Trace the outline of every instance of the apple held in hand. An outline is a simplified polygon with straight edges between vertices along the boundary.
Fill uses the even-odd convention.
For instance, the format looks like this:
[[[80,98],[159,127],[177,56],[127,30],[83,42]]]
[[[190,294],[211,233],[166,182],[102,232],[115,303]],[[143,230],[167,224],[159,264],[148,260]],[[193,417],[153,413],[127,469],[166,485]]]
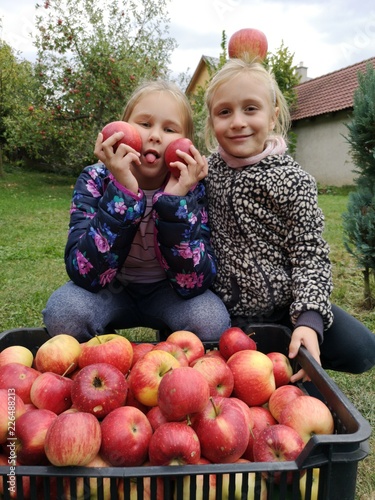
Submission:
[[[268,404],[268,408],[274,418],[279,422],[281,414],[284,408],[289,405],[290,402],[297,397],[305,395],[305,392],[297,386],[288,384],[279,387],[272,393],[269,399]]]
[[[210,396],[217,396],[228,397],[232,394],[234,383],[233,374],[226,362],[221,357],[213,356],[203,356],[197,359],[192,362],[191,367],[199,371],[206,379],[210,388]]]
[[[287,356],[280,352],[271,352],[266,355],[272,360],[274,367],[273,369],[275,378],[276,388],[288,384],[293,373],[293,369]]]
[[[307,395],[303,395],[294,399],[285,407],[280,416],[279,423],[290,427],[297,431],[305,444],[309,441],[312,436],[316,434],[324,434],[331,435],[334,431],[334,419],[329,409],[325,403],[315,397]]]
[[[73,406],[80,411],[90,413],[94,415],[99,419],[104,417],[113,410],[125,404],[128,390],[128,384],[124,374],[114,366],[107,363],[95,363],[87,366],[81,369],[74,379],[72,384],[71,395]]]
[[[133,354],[133,348],[130,341],[121,335],[117,334],[105,334],[96,336],[81,345],[82,349],[78,361],[79,367],[82,368],[90,364],[105,362],[117,367],[122,373],[127,374],[132,364]]]
[[[40,409],[47,409],[58,415],[72,406],[71,391],[73,381],[69,378],[57,374],[52,372],[43,372],[34,381],[31,387],[30,396],[31,401],[34,406]]]
[[[102,440],[100,451],[101,456],[113,466],[126,467],[133,467],[142,465],[147,460],[149,443],[153,432],[152,427],[146,415],[137,408],[129,406],[124,406],[116,409],[109,413],[103,420],[101,424]]]
[[[37,409],[33,411],[28,411],[21,415],[16,421],[16,451],[17,459],[21,464],[28,465],[43,465],[48,463],[44,448],[45,438],[48,429],[57,416],[54,412],[44,409]]]
[[[276,387],[273,371],[273,363],[266,355],[259,351],[255,350],[241,350],[232,355],[227,362],[234,376],[234,383],[233,396],[237,397],[245,402],[250,406],[260,406],[266,403],[269,399]]]
[[[19,363],[29,367],[31,367],[33,363],[34,357],[32,352],[27,348],[23,346],[19,345],[14,345],[8,347],[4,349],[0,352],[0,367],[6,364],[13,363]]]
[[[161,411],[168,421],[181,421],[186,419],[187,417],[203,410],[209,401],[210,393],[210,387],[205,377],[197,370],[188,366],[184,366],[175,368],[164,375],[160,382],[158,392],[158,405]]]
[[[230,38],[228,44],[228,54],[230,58],[241,58],[245,59],[252,58],[257,58],[261,62],[265,59],[268,49],[268,42],[264,33],[259,30],[251,28],[244,28],[234,33]]]
[[[48,459],[54,466],[85,466],[98,454],[101,444],[101,431],[100,424],[97,418],[90,413],[77,411],[68,410],[57,416],[48,429],[45,438],[45,451]]]
[[[33,383],[40,374],[40,372],[31,367],[18,363],[10,363],[0,367],[0,389],[14,389],[16,393],[23,401],[26,404],[31,402],[30,395],[30,391]]]
[[[149,458],[151,465],[161,466],[168,465],[176,465],[197,464],[201,456],[200,442],[197,435],[193,428],[185,423],[181,422],[167,422],[156,429],[151,437],[149,445]]]
[[[107,140],[111,136],[117,132],[123,132],[124,136],[118,141],[117,141],[113,147],[114,152],[116,151],[120,144],[125,144],[131,147],[136,151],[141,152],[142,146],[142,142],[141,137],[137,129],[128,123],[123,121],[115,121],[109,123],[105,125],[101,132],[103,135],[103,141]]]
[[[78,366],[78,359],[81,352],[81,345],[75,337],[67,334],[60,334],[52,337],[40,346],[35,356],[35,366],[38,371],[43,372],[49,371],[59,374],[59,375],[72,373]]]
[[[251,335],[246,334],[241,328],[235,327],[231,327],[223,332],[219,340],[219,350],[223,357],[227,360],[236,352],[242,350],[257,350],[257,346],[255,341],[251,337]]]
[[[179,330],[174,332],[173,332],[168,336],[166,340],[173,343],[177,344],[184,351],[190,365],[194,360],[204,355],[205,351],[204,344],[196,334],[192,332],[184,330]]]
[[[178,178],[180,175],[180,170],[176,167],[174,167],[170,164],[178,161],[186,164],[186,162],[177,154],[177,150],[179,150],[192,156],[193,156],[190,150],[190,146],[193,145],[192,141],[187,138],[178,138],[170,143],[166,148],[164,156],[165,162],[168,168],[173,175]]]

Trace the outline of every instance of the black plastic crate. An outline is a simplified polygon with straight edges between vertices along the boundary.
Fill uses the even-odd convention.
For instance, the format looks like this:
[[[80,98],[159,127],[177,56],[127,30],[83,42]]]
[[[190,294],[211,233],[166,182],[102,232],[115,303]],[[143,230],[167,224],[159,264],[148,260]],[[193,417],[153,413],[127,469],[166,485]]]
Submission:
[[[74,498],[85,499],[127,499],[203,500],[246,499],[264,500],[354,500],[355,494],[358,462],[369,454],[370,425],[306,350],[302,347],[294,363],[294,370],[303,367],[331,410],[335,423],[335,434],[312,437],[296,461],[273,463],[220,464],[158,467],[148,466],[127,468],[119,467],[100,468],[37,466],[17,466],[14,481],[18,492],[17,497],[11,496],[7,486],[10,470],[9,466],[0,466],[0,478],[5,486],[3,498],[47,500]],[[252,330],[259,350],[265,353],[275,351],[287,353],[290,336],[290,330],[276,325],[253,325]],[[24,328],[0,333],[0,351],[11,345],[23,345],[34,352],[50,337],[44,328]],[[301,471],[305,473],[305,495],[301,497],[300,486]],[[260,485],[262,478],[266,477],[266,493],[261,496]],[[209,478],[213,475],[216,480],[216,494],[210,487]],[[241,477],[242,491],[235,493],[236,483]],[[217,344],[205,343],[206,350],[217,348]],[[319,474],[318,481],[313,482],[313,470]],[[291,473],[293,477],[292,484],[287,484],[286,479]],[[281,475],[281,480],[275,482],[275,475]],[[305,386],[300,386],[309,394]]]

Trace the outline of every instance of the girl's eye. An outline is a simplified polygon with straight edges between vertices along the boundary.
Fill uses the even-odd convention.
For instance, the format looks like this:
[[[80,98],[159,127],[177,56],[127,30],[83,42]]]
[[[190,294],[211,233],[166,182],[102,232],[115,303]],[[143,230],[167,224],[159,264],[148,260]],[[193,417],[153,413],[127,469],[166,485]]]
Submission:
[[[224,110],[220,110],[218,114],[220,116],[227,115],[231,112],[227,109],[222,109]]]
[[[168,133],[175,133],[175,130],[171,128],[168,127],[164,130]]]

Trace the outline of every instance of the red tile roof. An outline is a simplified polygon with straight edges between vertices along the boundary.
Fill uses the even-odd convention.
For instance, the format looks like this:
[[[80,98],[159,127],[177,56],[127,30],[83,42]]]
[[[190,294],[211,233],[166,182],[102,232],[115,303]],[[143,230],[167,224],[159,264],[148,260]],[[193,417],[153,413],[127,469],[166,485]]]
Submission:
[[[365,73],[368,62],[375,66],[375,56],[356,64],[299,84],[296,88],[298,98],[296,107],[292,113],[292,120],[295,121],[346,109],[353,107],[353,97],[354,91],[358,86],[358,82],[357,75],[359,71]]]

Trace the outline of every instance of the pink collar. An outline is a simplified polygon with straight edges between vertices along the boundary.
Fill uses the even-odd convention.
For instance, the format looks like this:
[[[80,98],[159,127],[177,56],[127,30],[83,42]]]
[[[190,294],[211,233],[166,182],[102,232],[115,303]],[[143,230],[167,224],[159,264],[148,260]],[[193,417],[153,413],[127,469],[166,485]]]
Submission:
[[[257,155],[245,158],[237,157],[227,153],[219,144],[218,151],[223,160],[227,163],[228,166],[235,169],[244,167],[249,165],[253,165],[257,163],[264,158],[270,155],[280,154],[284,154],[286,152],[287,148],[285,141],[282,136],[271,136],[265,143],[265,148],[262,152]]]

